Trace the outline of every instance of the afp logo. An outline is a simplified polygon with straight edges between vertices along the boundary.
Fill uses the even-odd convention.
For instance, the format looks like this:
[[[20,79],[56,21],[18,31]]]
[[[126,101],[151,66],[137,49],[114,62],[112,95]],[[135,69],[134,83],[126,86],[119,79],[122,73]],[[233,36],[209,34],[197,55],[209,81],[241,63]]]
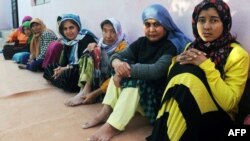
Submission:
[[[250,130],[249,126],[233,126],[235,127],[227,128],[229,129],[225,132],[226,138],[224,139],[228,140],[233,141],[249,141],[250,137],[249,134],[250,136]]]
[[[230,129],[228,133],[229,138],[231,136],[244,136],[247,132],[247,130],[245,129]]]

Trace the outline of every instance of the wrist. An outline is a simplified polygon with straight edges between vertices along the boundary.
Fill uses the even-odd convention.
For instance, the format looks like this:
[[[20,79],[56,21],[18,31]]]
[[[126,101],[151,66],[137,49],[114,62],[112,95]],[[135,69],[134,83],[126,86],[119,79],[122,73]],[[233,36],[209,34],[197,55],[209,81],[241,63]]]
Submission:
[[[73,67],[73,66],[69,64],[65,67],[68,69],[72,69]]]

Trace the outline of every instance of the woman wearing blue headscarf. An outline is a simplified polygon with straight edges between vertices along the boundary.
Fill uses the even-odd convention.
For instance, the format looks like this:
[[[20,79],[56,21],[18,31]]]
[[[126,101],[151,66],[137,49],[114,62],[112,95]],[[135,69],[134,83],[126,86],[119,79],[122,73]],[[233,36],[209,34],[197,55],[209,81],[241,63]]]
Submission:
[[[47,67],[44,72],[44,78],[51,82],[54,85],[65,90],[65,91],[74,92],[78,92],[80,89],[77,84],[78,84],[79,74],[79,66],[78,62],[80,57],[82,56],[83,52],[87,47],[89,43],[96,43],[97,39],[95,35],[93,33],[86,29],[82,29],[82,28],[79,15],[69,14],[65,14],[63,15],[58,17],[57,19],[59,30],[59,34],[62,36],[64,45],[63,51],[62,51],[60,59],[59,64],[52,64]]]
[[[162,5],[155,4],[148,7],[143,11],[142,18],[144,25],[144,30],[145,36],[138,39],[127,48],[121,52],[115,54],[111,56],[110,63],[114,71],[114,75],[109,83],[109,84],[103,103],[104,105],[100,113],[94,118],[84,124],[82,128],[89,128],[104,122],[105,124],[95,133],[88,139],[92,141],[105,140],[109,140],[114,136],[123,131],[128,123],[132,118],[137,110],[141,114],[149,119],[151,123],[154,123],[160,102],[161,97],[166,84],[167,74],[172,57],[176,55],[190,40],[180,31],[171,18],[167,10]]]

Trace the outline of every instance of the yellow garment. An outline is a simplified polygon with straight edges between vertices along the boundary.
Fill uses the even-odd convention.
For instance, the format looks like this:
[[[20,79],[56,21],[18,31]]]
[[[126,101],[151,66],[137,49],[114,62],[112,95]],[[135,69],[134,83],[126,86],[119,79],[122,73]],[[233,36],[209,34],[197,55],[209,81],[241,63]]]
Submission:
[[[141,115],[144,115],[143,110],[139,103],[140,98],[139,89],[140,88],[126,88],[122,89],[118,88],[114,85],[113,78],[114,77],[110,77],[111,80],[108,86],[107,90],[106,95],[103,101],[103,104],[106,104],[112,107],[113,109],[113,111],[109,117],[107,121],[107,122],[115,128],[121,131],[123,131],[130,120],[131,120],[137,110]],[[129,101],[129,104],[126,103]],[[126,115],[123,114],[126,113]]]
[[[122,41],[115,50],[115,54],[117,52],[119,52],[126,48],[128,45],[126,41]],[[100,88],[104,94],[107,90],[108,84],[109,84],[110,78],[106,80],[101,84]]]
[[[216,101],[224,111],[228,113],[233,120],[236,113],[237,113],[239,101],[243,93],[246,81],[248,77],[249,61],[249,56],[247,52],[238,44],[232,42],[231,47],[233,48],[228,57],[224,68],[225,74],[225,81],[220,77],[220,73],[215,67],[215,65],[209,58],[198,66],[203,70],[205,74],[213,96]],[[198,78],[191,74],[182,73],[173,77],[169,82],[164,93],[163,97],[164,97],[168,89],[172,87],[176,84],[182,84],[189,88],[192,94],[200,109],[201,113],[205,113],[211,111],[216,111],[218,110],[215,104],[209,95],[207,90],[203,84]],[[157,119],[163,116],[165,112],[169,112],[169,116],[166,125],[168,129],[168,136],[170,140],[177,141],[181,138],[186,129],[186,122],[181,112],[177,103],[173,97],[165,103],[158,112]]]
[[[7,42],[11,43],[14,42],[18,41],[19,44],[26,44],[28,39],[28,38],[24,33],[17,29],[16,29],[12,32],[11,32],[7,39]]]
[[[94,61],[92,57],[86,56],[82,56],[79,60],[79,69],[80,73],[79,71],[80,76],[79,77],[78,86],[82,88],[83,87],[85,86],[85,83],[90,83],[91,85],[92,81],[93,74],[94,68]],[[83,66],[84,65],[86,66]]]
[[[205,61],[204,63],[200,64],[200,68],[204,70],[205,73],[214,98],[224,111],[226,111],[231,117],[233,120],[235,114],[238,110],[238,104],[243,93],[246,81],[248,77],[249,63],[249,54],[238,44],[234,43],[230,45],[233,47],[233,48],[230,54],[227,59],[227,61],[224,68],[225,74],[225,80],[220,79],[220,73],[216,70],[214,66],[215,66],[214,63],[209,60]]]

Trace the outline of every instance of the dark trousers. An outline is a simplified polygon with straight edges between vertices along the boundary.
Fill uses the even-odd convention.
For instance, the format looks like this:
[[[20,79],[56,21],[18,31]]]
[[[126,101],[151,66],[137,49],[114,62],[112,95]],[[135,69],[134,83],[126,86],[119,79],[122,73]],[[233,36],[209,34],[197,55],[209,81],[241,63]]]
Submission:
[[[7,60],[11,60],[14,54],[20,52],[28,51],[29,50],[27,46],[28,45],[10,45],[6,44],[5,46],[4,44],[3,51],[3,55],[6,61]]]

